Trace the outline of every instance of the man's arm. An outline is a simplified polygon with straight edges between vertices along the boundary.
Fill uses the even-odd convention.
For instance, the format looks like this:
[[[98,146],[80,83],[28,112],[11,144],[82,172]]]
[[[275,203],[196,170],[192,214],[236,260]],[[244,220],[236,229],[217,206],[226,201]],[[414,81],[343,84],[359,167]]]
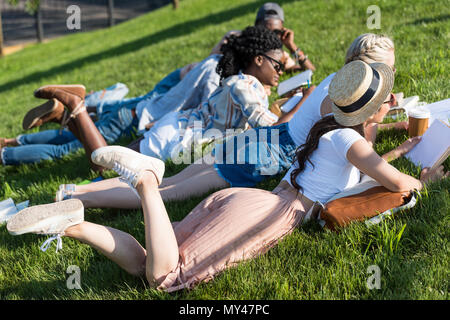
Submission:
[[[298,48],[294,41],[294,33],[291,29],[284,28],[283,30],[284,32],[281,37],[282,42],[291,53],[295,57],[299,64],[300,68],[300,69],[298,67],[293,69],[296,71],[295,69],[299,70],[304,70],[309,69],[313,71],[315,71],[315,67],[309,59],[307,55],[305,55],[303,51]]]

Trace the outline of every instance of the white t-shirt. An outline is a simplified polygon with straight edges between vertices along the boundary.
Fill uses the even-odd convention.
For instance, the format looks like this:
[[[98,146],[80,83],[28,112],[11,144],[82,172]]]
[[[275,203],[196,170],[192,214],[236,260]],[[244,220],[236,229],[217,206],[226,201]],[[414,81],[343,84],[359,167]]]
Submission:
[[[323,80],[303,103],[299,109],[288,123],[288,132],[297,146],[304,144],[311,128],[312,128],[314,124],[322,118],[320,108],[323,101],[328,94],[328,87],[335,74],[335,72]]]
[[[364,138],[354,130],[349,128],[332,130],[325,134],[320,138],[318,148],[311,154],[310,159],[313,165],[307,161],[304,171],[299,174],[296,178],[296,183],[303,188],[303,194],[313,201],[320,201],[323,205],[331,198],[338,193],[357,184],[360,179],[360,171],[347,160],[347,153],[350,147],[357,141]],[[299,167],[296,160],[283,179],[291,184],[291,171]]]

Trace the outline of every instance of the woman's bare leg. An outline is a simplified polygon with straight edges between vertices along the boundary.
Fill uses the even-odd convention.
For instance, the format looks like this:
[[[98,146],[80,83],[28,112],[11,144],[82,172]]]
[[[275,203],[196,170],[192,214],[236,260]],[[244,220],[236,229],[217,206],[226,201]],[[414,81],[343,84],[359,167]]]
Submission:
[[[229,184],[218,175],[213,165],[207,164],[204,158],[190,165],[179,173],[171,177],[165,178],[160,185],[159,190],[164,201],[181,200],[194,196],[200,196],[210,191],[229,187]],[[75,192],[71,197],[81,200],[86,208],[111,208],[134,209],[140,208],[141,204],[140,200],[126,183],[122,182],[117,178],[113,178],[81,186],[76,186]]]
[[[141,208],[141,201],[132,190],[129,185],[119,180],[119,178],[112,178],[80,186],[76,186],[75,191],[71,197],[81,200],[86,208],[109,208],[132,209],[137,209]]]
[[[150,283],[154,282],[158,283],[164,276],[175,269],[178,264],[179,258],[178,243],[164,204],[161,196],[158,190],[158,183],[155,175],[148,170],[141,178],[136,187],[137,190],[142,200],[142,207],[144,214],[146,248],[148,253],[146,261],[146,274],[147,278]]]
[[[131,274],[137,276],[145,276],[145,271],[146,251],[133,236],[122,231],[112,228],[84,221],[80,224],[67,228],[65,232],[65,236],[73,238],[89,245],[117,264],[126,271]]]
[[[144,172],[136,188],[142,200],[142,206],[144,215],[145,231],[145,244],[146,250],[130,235],[118,230],[85,222],[69,228],[65,231],[65,235],[86,243],[96,249],[130,273],[136,275],[141,275],[145,272],[148,282],[153,285],[157,285],[163,278],[163,277],[176,268],[179,257],[178,246],[174,232],[162,199],[158,191],[158,186],[156,178],[154,174],[150,172]]]
[[[181,200],[196,196],[200,196],[210,191],[229,187],[229,184],[222,178],[218,174],[213,165],[203,164],[194,164],[185,169],[190,173],[196,172],[194,173],[196,174],[186,175],[184,179],[176,176],[174,179],[167,178],[171,184],[167,183],[167,182],[160,186],[160,190],[159,190],[164,201]],[[180,172],[181,175],[184,172]]]
[[[167,186],[172,186],[187,179],[191,178],[205,170],[205,168],[212,167],[212,163],[214,163],[214,157],[210,154],[207,155],[191,164],[180,172],[170,177],[165,177],[160,186],[161,189]]]

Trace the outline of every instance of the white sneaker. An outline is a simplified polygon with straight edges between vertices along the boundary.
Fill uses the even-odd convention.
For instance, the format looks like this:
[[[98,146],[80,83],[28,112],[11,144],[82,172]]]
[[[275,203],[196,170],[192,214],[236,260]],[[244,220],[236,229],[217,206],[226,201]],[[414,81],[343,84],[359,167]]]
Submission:
[[[130,183],[132,187],[136,187],[136,185],[139,180],[141,174],[145,171],[150,171],[154,173],[157,179],[158,185],[161,183],[165,169],[165,163],[159,159],[143,155],[128,148],[120,146],[107,146],[97,149],[92,153],[91,158],[93,162],[108,169],[112,169],[122,176],[126,180]]]
[[[7,229],[10,234],[15,235],[19,235],[27,233],[50,235],[54,236],[47,240],[41,248],[43,251],[47,250],[53,240],[58,240],[57,247],[57,251],[62,248],[62,242],[60,237],[64,235],[64,231],[69,227],[79,224],[84,221],[84,208],[82,202],[77,199],[70,199],[68,200],[42,205],[33,206],[20,211],[9,220],[7,224]]]

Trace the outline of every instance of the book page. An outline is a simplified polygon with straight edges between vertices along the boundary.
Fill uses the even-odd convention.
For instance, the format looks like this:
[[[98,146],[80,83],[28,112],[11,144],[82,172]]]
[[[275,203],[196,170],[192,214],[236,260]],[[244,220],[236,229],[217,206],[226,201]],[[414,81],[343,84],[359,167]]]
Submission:
[[[281,106],[281,110],[285,113],[290,111],[291,110],[299,103],[303,96],[303,94],[302,93],[298,93],[294,95],[288,100],[288,101]]]
[[[412,96],[410,97],[404,98],[402,103],[399,106],[393,107],[389,110],[393,111],[398,110],[404,110],[407,114],[407,111],[417,106],[417,105],[419,101],[419,96]]]
[[[450,127],[446,123],[439,121],[434,121],[423,135],[421,141],[409,152],[404,156],[416,165],[423,168],[428,167],[433,167],[438,160],[450,150]]]
[[[278,85],[277,92],[280,96],[288,92],[301,86],[306,85],[311,82],[312,71],[311,70],[307,70],[303,72],[282,82]]]
[[[422,107],[430,111],[431,115],[429,122],[430,125],[437,119],[449,124],[450,112],[450,98],[448,99],[432,103],[424,106]]]
[[[0,202],[0,224],[1,224],[7,221],[9,217],[16,213],[17,213],[17,209],[12,199],[10,198]]]

